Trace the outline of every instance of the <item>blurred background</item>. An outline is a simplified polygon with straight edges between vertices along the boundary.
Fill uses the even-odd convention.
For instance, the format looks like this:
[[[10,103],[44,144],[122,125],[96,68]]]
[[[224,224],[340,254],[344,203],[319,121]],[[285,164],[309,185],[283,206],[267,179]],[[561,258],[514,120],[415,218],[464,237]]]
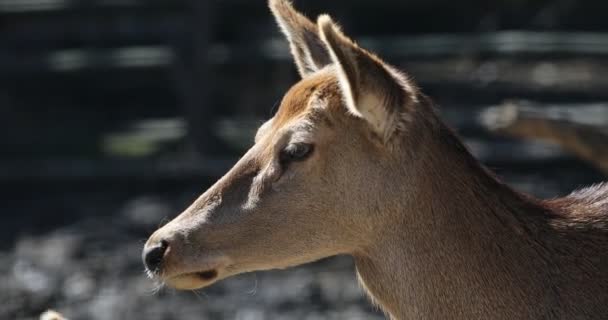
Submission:
[[[288,270],[243,275],[196,292],[157,291],[144,274],[139,253],[148,235],[184,209],[234,163],[252,142],[256,127],[273,114],[284,92],[299,79],[286,44],[263,0],[0,0],[0,181],[3,220],[0,229],[0,319],[35,319],[47,308],[57,309],[71,319],[382,319],[382,315],[368,304],[356,282],[351,259],[343,256]],[[435,99],[445,120],[457,129],[476,156],[516,188],[545,198],[563,195],[575,188],[605,179],[598,166],[566,151],[557,145],[530,139],[516,139],[498,131],[521,114],[573,122],[605,132],[608,122],[608,2],[600,0],[507,0],[485,1],[415,0],[353,0],[345,1],[295,0],[296,7],[312,17],[328,11],[360,43],[411,74],[427,94]]]

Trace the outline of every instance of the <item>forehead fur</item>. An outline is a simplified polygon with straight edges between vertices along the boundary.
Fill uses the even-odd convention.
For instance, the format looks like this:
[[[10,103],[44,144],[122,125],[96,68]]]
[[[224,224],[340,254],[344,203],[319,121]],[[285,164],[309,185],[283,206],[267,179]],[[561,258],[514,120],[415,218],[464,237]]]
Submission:
[[[324,69],[310,76],[305,78],[293,86],[286,94],[283,99],[273,122],[273,130],[280,128],[292,120],[303,116],[309,113],[313,107],[310,102],[313,97],[320,100],[324,100],[327,104],[328,109],[335,109],[341,106],[342,102],[339,84],[336,75],[328,69]]]

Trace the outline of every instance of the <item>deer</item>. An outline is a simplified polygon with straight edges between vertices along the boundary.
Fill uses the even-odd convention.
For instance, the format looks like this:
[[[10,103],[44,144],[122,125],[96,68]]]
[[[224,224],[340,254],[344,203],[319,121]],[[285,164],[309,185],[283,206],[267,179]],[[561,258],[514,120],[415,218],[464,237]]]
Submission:
[[[556,199],[541,199],[513,190],[477,161],[453,130],[441,120],[435,106],[410,77],[347,37],[329,15],[320,15],[315,23],[297,10],[287,0],[269,0],[269,6],[287,40],[301,79],[286,92],[275,115],[258,129],[253,145],[235,165],[182,213],[150,235],[141,254],[150,277],[181,291],[202,288],[234,275],[256,271],[287,268],[338,255],[352,255],[358,280],[368,297],[391,319],[608,319],[608,183],[597,184]]]

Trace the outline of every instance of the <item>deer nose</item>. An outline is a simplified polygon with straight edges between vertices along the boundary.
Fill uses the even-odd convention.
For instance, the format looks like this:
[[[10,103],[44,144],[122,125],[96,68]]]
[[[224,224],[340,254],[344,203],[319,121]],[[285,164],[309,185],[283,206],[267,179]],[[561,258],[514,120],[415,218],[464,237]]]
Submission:
[[[155,273],[159,271],[161,267],[164,255],[167,250],[169,244],[166,240],[162,240],[155,244],[150,245],[146,245],[142,253],[142,259],[146,268],[150,271]]]

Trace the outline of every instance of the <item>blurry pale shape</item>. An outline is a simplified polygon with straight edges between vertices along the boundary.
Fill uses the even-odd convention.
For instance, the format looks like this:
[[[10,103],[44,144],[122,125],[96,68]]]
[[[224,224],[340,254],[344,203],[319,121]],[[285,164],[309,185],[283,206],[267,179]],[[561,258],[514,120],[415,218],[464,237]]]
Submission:
[[[492,33],[486,35],[484,41],[488,45],[492,45],[497,51],[517,53],[518,52],[565,52],[577,50],[588,53],[596,53],[605,52],[608,48],[606,45],[606,35],[601,33],[563,32],[531,32],[507,31],[503,32],[493,33],[496,36],[492,37]]]
[[[39,319],[42,320],[69,320],[65,318],[61,315],[61,314],[53,310],[48,310],[41,314],[41,315]]]
[[[63,292],[66,297],[71,300],[78,300],[82,299],[89,298],[95,289],[95,283],[92,277],[86,274],[82,273],[73,274],[65,280],[63,288]]]
[[[488,62],[487,63],[483,63],[475,72],[475,76],[481,83],[486,84],[492,83],[498,79],[499,73],[496,63]]]
[[[282,37],[280,38],[274,38],[270,40],[265,42],[262,47],[262,51],[263,55],[275,59],[281,59],[279,60],[291,59],[291,54],[290,56],[289,48],[287,44]]]
[[[149,131],[150,133],[159,132],[164,132],[159,137],[173,138],[177,138],[182,136],[185,132],[185,121],[180,118],[165,118],[163,119],[148,119],[137,122],[133,125],[133,129],[141,131]]]
[[[88,55],[82,50],[76,50],[66,50],[55,52],[50,54],[48,58],[48,62],[51,69],[58,71],[72,71],[81,69],[85,67],[90,63]]]
[[[554,64],[550,63],[541,63],[532,70],[532,77],[535,82],[541,85],[548,86],[554,85],[557,81],[558,74],[559,74],[557,69]]]
[[[27,261],[20,258],[13,266],[13,275],[16,280],[20,283],[22,287],[31,292],[36,292],[49,291],[51,284],[51,280],[48,275],[47,275]]]
[[[245,308],[237,311],[235,318],[237,320],[264,320],[267,318],[266,317],[263,311],[258,309]]]
[[[411,55],[419,55],[427,57],[437,55],[441,56],[446,54],[487,53],[515,54],[522,53],[553,53],[558,52],[580,54],[604,54],[608,52],[608,35],[600,32],[559,32],[511,31],[500,31],[466,35],[467,34],[440,34],[434,35],[381,37],[367,38],[363,37],[359,42],[365,47],[387,56],[400,57]]]
[[[552,158],[563,154],[563,151],[558,147],[548,143],[540,141],[532,141],[522,144],[512,145],[510,150],[496,148],[496,145],[490,145],[480,140],[474,139],[465,139],[465,144],[477,158],[484,159],[504,159],[524,157],[530,159],[543,159]]]
[[[517,118],[518,114],[517,108],[514,104],[510,104],[503,107],[501,106],[494,106],[487,109],[482,112],[479,116],[479,120],[481,124],[488,128],[495,129],[501,128],[505,127],[509,125]]]
[[[535,38],[530,34],[526,34],[515,32],[506,32],[499,35],[496,39],[495,46],[499,51],[512,52],[518,52],[523,51],[530,48],[526,48],[526,41],[531,38]],[[539,43],[542,43],[542,38],[540,39],[536,38],[535,40]]]
[[[102,142],[102,148],[106,154],[133,157],[146,156],[154,153],[159,150],[161,144],[181,140],[186,134],[186,126],[184,120],[179,118],[168,118],[166,119],[152,119],[140,121],[135,123],[125,131],[121,132],[113,132],[103,137]]]
[[[170,64],[174,57],[173,51],[167,47],[159,46],[151,46],[149,47],[133,47],[117,49],[110,54],[111,58],[116,66],[131,67],[140,67],[166,65]]]
[[[78,2],[73,0],[0,0],[0,11],[7,12],[19,12],[34,11],[55,10],[62,9],[72,4]],[[116,6],[120,5],[122,6],[135,4],[139,1],[133,0],[97,0],[96,2],[101,5],[111,5]]]
[[[28,237],[19,240],[16,246],[15,251],[16,255],[21,258],[26,259],[26,261],[35,261],[36,264],[44,268],[57,269],[62,268],[64,262],[69,260],[76,255],[79,249],[81,238],[73,234],[63,233],[56,233],[48,236],[44,241],[40,241],[40,239]]]
[[[586,125],[604,127],[608,124],[608,104],[602,103],[579,105],[566,105],[559,107],[550,107],[546,108],[549,118],[557,120],[567,120]]]
[[[147,196],[141,196],[128,201],[122,210],[124,217],[137,226],[150,227],[158,227],[159,221],[168,218],[172,211],[169,205],[161,199],[157,197]]]
[[[94,299],[91,303],[90,308],[90,319],[95,320],[115,320],[114,315],[116,314],[116,310],[124,310],[125,306],[123,301],[128,301],[127,297],[124,297],[125,291],[120,289],[116,287],[106,287],[99,291],[98,295]],[[114,312],[110,312],[111,309]]]
[[[359,320],[364,320],[368,319],[367,315],[366,314],[361,312],[360,308],[355,308],[351,306],[349,309],[347,309],[341,314],[340,319]]]
[[[602,127],[606,127],[608,123],[608,103],[561,104],[557,105],[546,105],[539,109],[537,105],[532,102],[523,100],[521,101],[509,101],[501,105],[489,107],[480,114],[480,122],[487,127],[493,129],[497,129],[511,125],[514,120],[522,113],[526,113],[529,116],[535,116],[539,118],[544,118],[552,120],[557,120],[568,121],[584,125]]]
[[[218,134],[220,138],[226,141],[229,145],[244,149],[250,146],[252,138],[255,134],[259,126],[264,122],[263,120],[242,118],[243,119],[223,118],[216,122],[213,129]]]
[[[315,278],[323,296],[329,298],[339,299],[341,301],[349,301],[356,300],[363,296],[363,292],[355,279],[346,279],[343,277],[337,277],[334,272],[319,272]]]
[[[108,49],[89,50],[91,49],[73,49],[57,51],[49,54],[48,59],[49,67],[53,70],[62,72],[77,71],[84,68],[105,67],[148,67],[163,66],[171,64],[175,57],[174,52],[169,47],[161,46],[135,46],[106,50]]]
[[[39,11],[44,10],[48,10],[59,9],[65,7],[69,2],[65,0],[0,0],[0,11],[7,12]]]

